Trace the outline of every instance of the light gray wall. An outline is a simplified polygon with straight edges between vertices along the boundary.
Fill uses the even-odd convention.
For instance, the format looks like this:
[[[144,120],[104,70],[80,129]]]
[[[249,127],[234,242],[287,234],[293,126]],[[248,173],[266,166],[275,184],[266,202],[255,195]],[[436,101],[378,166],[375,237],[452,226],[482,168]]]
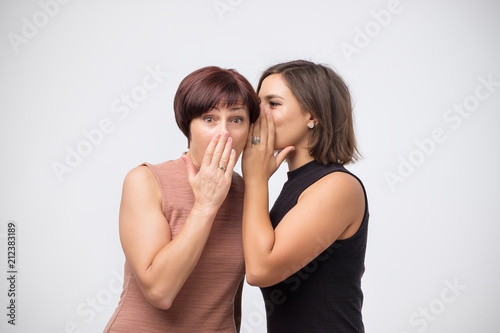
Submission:
[[[363,285],[365,293],[364,317],[368,333],[454,332],[492,332],[500,326],[498,272],[500,214],[498,209],[500,97],[499,1],[480,0],[286,1],[241,0],[135,1],[22,0],[0,3],[0,145],[2,162],[0,168],[0,276],[16,275],[16,297],[9,297],[10,281],[0,278],[0,332],[100,332],[119,301],[123,258],[118,236],[117,217],[122,181],[128,170],[144,161],[155,163],[180,156],[187,143],[173,121],[172,98],[182,77],[205,64],[235,68],[255,85],[262,70],[277,62],[302,58],[331,65],[343,76],[351,88],[355,104],[356,130],[364,159],[348,168],[364,180],[369,196],[371,214],[369,241]],[[265,332],[264,310],[259,289],[245,285],[243,332]],[[8,273],[8,223],[15,223],[16,261],[13,273]],[[275,199],[287,174],[284,164],[271,181],[271,199]],[[16,309],[15,327],[9,324],[9,303],[14,298]]]

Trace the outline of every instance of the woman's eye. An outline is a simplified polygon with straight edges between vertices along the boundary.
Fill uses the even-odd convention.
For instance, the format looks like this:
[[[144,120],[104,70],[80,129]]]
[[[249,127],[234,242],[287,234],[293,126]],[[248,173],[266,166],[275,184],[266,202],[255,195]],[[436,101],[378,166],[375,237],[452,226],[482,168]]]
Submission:
[[[206,116],[202,119],[204,119],[204,121],[210,123],[214,121],[214,118],[211,116]]]
[[[234,123],[241,123],[243,122],[243,118],[241,117],[237,117],[232,120]]]
[[[273,107],[279,106],[280,104],[276,102],[271,101],[270,103],[269,101],[270,106]]]

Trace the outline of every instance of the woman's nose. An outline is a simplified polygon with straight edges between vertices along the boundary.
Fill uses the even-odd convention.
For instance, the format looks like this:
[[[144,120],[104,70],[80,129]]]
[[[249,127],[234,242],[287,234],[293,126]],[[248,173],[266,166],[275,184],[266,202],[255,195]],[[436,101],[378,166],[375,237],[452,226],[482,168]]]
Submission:
[[[220,131],[221,133],[226,132],[228,132],[228,125],[227,120],[226,122],[225,120],[220,122]]]

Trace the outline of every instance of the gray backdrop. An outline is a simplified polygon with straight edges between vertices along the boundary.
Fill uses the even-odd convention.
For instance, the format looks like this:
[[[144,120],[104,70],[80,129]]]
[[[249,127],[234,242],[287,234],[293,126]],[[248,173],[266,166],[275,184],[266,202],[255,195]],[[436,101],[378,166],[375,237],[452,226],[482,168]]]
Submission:
[[[381,333],[446,332],[496,332],[499,327],[500,289],[498,282],[499,233],[498,188],[500,184],[498,151],[500,115],[500,1],[487,0],[279,1],[247,0],[135,1],[22,0],[1,2],[0,9],[0,145],[1,151],[0,208],[0,332],[101,332],[119,301],[124,257],[119,243],[117,218],[122,182],[127,171],[144,161],[156,163],[181,156],[187,143],[173,121],[172,100],[180,80],[195,69],[209,64],[236,69],[255,85],[262,70],[277,62],[301,58],[331,65],[345,78],[353,94],[357,135],[364,159],[348,168],[364,180],[369,196],[371,215],[364,287],[364,315],[367,332]],[[264,307],[259,289],[245,285],[242,332],[265,332]],[[271,181],[271,201],[276,197],[287,174],[284,164]]]

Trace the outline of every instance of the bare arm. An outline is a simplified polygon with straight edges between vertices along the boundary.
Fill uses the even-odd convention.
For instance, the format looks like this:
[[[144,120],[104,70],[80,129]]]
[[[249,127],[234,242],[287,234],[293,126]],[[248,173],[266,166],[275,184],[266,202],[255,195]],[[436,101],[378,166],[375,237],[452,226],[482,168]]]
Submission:
[[[245,190],[243,220],[243,239],[247,280],[249,284],[264,287],[272,285],[282,281],[306,265],[336,240],[350,237],[358,230],[364,213],[364,194],[360,184],[355,178],[345,173],[338,172],[327,175],[304,191],[298,200],[297,205],[286,214],[276,229],[272,227],[268,211],[268,180],[282,161],[286,152],[282,152],[275,158],[273,154],[274,140],[274,124],[271,116],[267,113],[265,117],[260,117],[259,122],[261,142],[262,147],[251,147],[245,150],[243,158],[243,168],[245,183]]]
[[[231,139],[226,136],[221,138],[217,136],[212,139],[198,173],[190,160],[186,160],[189,181],[195,197],[195,203],[183,227],[177,236],[172,240],[169,226],[162,212],[160,192],[155,177],[146,166],[141,166],[131,170],[125,179],[120,210],[120,237],[126,258],[131,267],[138,284],[146,299],[157,308],[168,309],[196,265],[202,252],[211,229],[213,221],[220,206],[228,193],[236,157],[231,147]],[[217,168],[222,158],[229,162],[225,173]]]

